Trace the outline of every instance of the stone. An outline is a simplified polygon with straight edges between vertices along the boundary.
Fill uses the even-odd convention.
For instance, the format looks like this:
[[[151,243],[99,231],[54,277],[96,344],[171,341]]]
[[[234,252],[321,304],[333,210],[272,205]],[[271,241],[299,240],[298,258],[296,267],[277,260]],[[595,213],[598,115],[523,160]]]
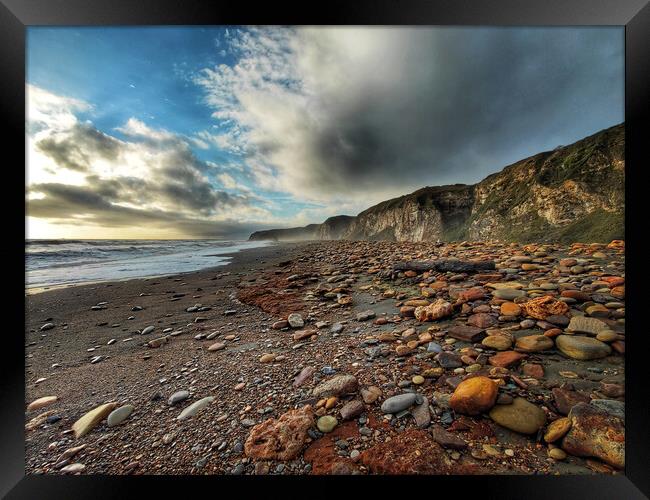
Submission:
[[[547,428],[546,432],[544,435],[544,440],[548,443],[552,443],[563,437],[567,433],[571,427],[571,420],[566,417],[562,417],[550,423]]]
[[[296,313],[293,313],[288,316],[287,320],[289,324],[292,328],[302,328],[304,325],[304,321],[301,315]]]
[[[611,348],[606,344],[594,338],[569,335],[561,335],[556,338],[556,346],[561,352],[571,358],[581,360],[589,360],[602,358],[608,356],[611,352]]]
[[[187,407],[177,416],[177,420],[184,420],[191,417],[195,415],[202,409],[206,407],[215,400],[215,397],[209,396],[201,399],[193,403]]]
[[[435,441],[439,444],[445,448],[456,450],[463,450],[467,448],[467,443],[461,438],[454,434],[447,431],[440,426],[435,425],[432,430],[432,436]]]
[[[259,358],[259,362],[262,363],[269,363],[273,362],[276,358],[276,355],[272,353],[267,353],[263,355]]]
[[[590,398],[585,394],[557,387],[552,389],[552,393],[554,398],[554,402],[558,412],[564,415],[568,415],[572,407],[579,403],[590,403]]]
[[[226,345],[225,344],[220,342],[216,342],[208,347],[208,351],[212,352],[221,350],[225,349]]]
[[[360,415],[365,410],[365,406],[361,401],[357,400],[353,400],[348,402],[340,409],[340,413],[341,419],[345,421],[350,419],[355,418]]]
[[[454,411],[468,415],[478,415],[487,411],[495,405],[498,392],[496,384],[491,379],[481,376],[477,376],[462,381],[456,388],[449,401],[449,405]]]
[[[553,448],[548,451],[548,456],[553,459],[556,460],[564,460],[567,456],[567,454],[560,448]]]
[[[147,346],[151,348],[158,348],[165,344],[169,341],[169,337],[168,336],[164,336],[153,340],[147,343]]]
[[[370,319],[375,318],[376,316],[375,312],[371,310],[368,310],[357,314],[356,319],[358,321],[363,322],[361,321],[366,321]]]
[[[412,377],[412,380],[413,384],[418,385],[420,385],[424,383],[425,379],[424,377],[420,375],[415,375],[417,376]]]
[[[437,299],[435,302],[427,306],[417,306],[414,313],[416,319],[421,322],[438,320],[453,314],[453,306],[448,302],[443,299]]]
[[[358,389],[358,381],[353,375],[349,375],[338,375],[330,379],[319,384],[312,392],[313,396],[320,397],[339,396],[344,394],[355,393]]]
[[[550,296],[546,295],[521,304],[521,308],[526,315],[536,319],[543,320],[552,315],[565,315],[569,310],[569,306],[564,302],[557,300]]]
[[[413,406],[410,410],[411,415],[413,416],[415,421],[418,428],[424,428],[428,427],[431,421],[431,416],[429,408],[429,402],[427,398],[423,397],[421,403]]]
[[[309,338],[314,335],[318,335],[316,331],[312,330],[300,330],[293,334],[293,339],[294,341],[298,341],[303,340]]]
[[[448,369],[453,368],[457,368],[463,366],[462,360],[460,356],[454,353],[444,351],[435,356],[435,360],[439,363],[442,368]]]
[[[545,373],[542,365],[534,363],[527,363],[522,367],[522,371],[525,376],[530,377],[537,379],[543,378]]]
[[[482,329],[474,326],[469,326],[460,325],[452,327],[448,331],[448,335],[456,339],[471,343],[480,342],[486,335]]]
[[[493,316],[487,313],[477,313],[470,316],[467,321],[469,325],[482,329],[489,328],[497,323],[497,319]]]
[[[529,402],[525,399],[517,396],[510,405],[497,405],[489,413],[490,418],[498,424],[506,428],[522,434],[534,434],[546,424],[546,415],[544,411],[536,405]]]
[[[112,402],[98,406],[84,415],[73,424],[72,429],[77,439],[85,435],[95,427],[117,407],[118,403]]]
[[[40,331],[46,331],[54,328],[56,324],[52,323],[46,323],[40,327]]]
[[[593,318],[581,316],[573,316],[570,321],[566,329],[571,332],[578,333],[587,333],[592,335],[596,335],[603,331],[609,331],[610,329],[607,324],[597,318]]]
[[[27,406],[27,411],[31,411],[39,409],[51,404],[58,400],[58,396],[45,396],[35,400]]]
[[[154,331],[155,327],[153,326],[148,326],[142,330],[141,334],[144,335],[148,334]]]
[[[64,473],[73,474],[81,472],[85,470],[86,466],[80,463],[73,463],[75,464],[70,464],[65,466],[61,468],[61,472]]]
[[[514,351],[502,351],[488,358],[489,364],[496,367],[504,368],[508,368],[518,363],[528,356],[525,354]]]
[[[285,328],[286,328],[290,325],[289,324],[287,320],[281,320],[274,322],[271,327],[273,329],[279,330]]]
[[[604,399],[591,399],[590,404],[609,414],[610,414],[622,420],[621,421],[625,422],[625,406],[624,402],[620,401]]]
[[[473,287],[466,290],[459,292],[457,296],[457,303],[462,303],[470,301],[474,301],[479,300],[485,298],[486,294],[482,287]]]
[[[321,432],[326,433],[332,432],[338,424],[338,422],[336,418],[329,415],[325,415],[320,417],[317,422],[317,427]]]
[[[610,414],[590,404],[580,403],[573,407],[568,417],[571,421],[571,428],[561,442],[561,448],[568,453],[575,456],[597,458],[617,469],[623,469],[625,465],[625,433],[624,424],[621,419]]]
[[[381,407],[381,411],[386,414],[394,414],[406,409],[415,404],[417,396],[415,393],[404,393],[389,398],[382,403]]]
[[[502,289],[497,289],[492,292],[494,297],[510,301],[520,297],[524,297],[527,295],[524,291],[511,288],[500,288]]]
[[[516,340],[515,347],[519,350],[525,352],[539,352],[548,350],[554,348],[554,343],[552,339],[543,335],[532,335],[520,337]]]
[[[134,409],[133,405],[128,404],[120,407],[114,410],[108,415],[107,419],[107,423],[108,427],[113,427],[118,425],[122,423],[130,416]]]
[[[293,384],[294,387],[299,387],[311,379],[315,371],[314,367],[308,366],[303,369],[295,378]]]
[[[500,313],[505,316],[519,316],[521,313],[521,307],[517,304],[513,302],[503,302],[500,307]]]
[[[379,387],[375,386],[370,386],[367,388],[361,389],[361,394],[363,399],[366,404],[371,404],[375,402],[382,395],[382,391]]]
[[[596,335],[596,339],[602,342],[612,342],[618,339],[618,334],[611,330],[603,330]]]
[[[179,403],[185,400],[189,397],[190,393],[186,390],[182,390],[174,393],[169,397],[168,402],[169,405],[174,405]]]
[[[511,348],[512,344],[512,340],[509,336],[505,335],[501,335],[490,335],[484,338],[481,343],[488,348],[503,351]]]
[[[260,460],[292,460],[299,455],[308,437],[308,430],[315,424],[311,406],[307,405],[301,409],[291,410],[281,415],[279,419],[269,419],[253,427],[244,445],[245,452],[248,457]]]

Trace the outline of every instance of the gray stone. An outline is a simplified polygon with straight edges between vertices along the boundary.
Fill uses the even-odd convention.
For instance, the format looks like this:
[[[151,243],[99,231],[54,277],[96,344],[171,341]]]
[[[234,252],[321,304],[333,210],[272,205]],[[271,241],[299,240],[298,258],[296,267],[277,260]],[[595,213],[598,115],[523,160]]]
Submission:
[[[185,400],[189,397],[189,392],[186,390],[182,390],[176,392],[169,397],[168,402],[169,405],[174,405],[179,403]]]
[[[406,409],[413,405],[416,401],[416,393],[405,393],[388,398],[381,406],[381,411],[387,414],[389,413],[394,414]]]
[[[129,404],[117,408],[108,415],[107,420],[108,427],[116,426],[120,424],[126,420],[134,410],[134,406]]]
[[[320,397],[338,396],[344,394],[356,392],[358,388],[358,380],[352,375],[337,375],[331,379],[321,383],[312,391],[313,396]]]
[[[619,418],[625,423],[625,403],[621,401],[604,399],[593,399],[589,403],[609,414]]]
[[[292,328],[302,328],[304,325],[304,321],[301,315],[296,313],[293,313],[289,315],[287,320],[289,324]]]
[[[422,397],[422,401],[414,406],[410,411],[415,420],[416,424],[419,428],[424,428],[428,427],[431,421],[431,418],[428,399],[426,397]]]
[[[141,334],[144,335],[148,334],[154,331],[155,327],[153,326],[148,326],[142,330]]]
[[[187,407],[181,412],[177,418],[177,420],[183,420],[191,417],[195,415],[199,411],[211,403],[216,398],[209,396],[199,400]]]

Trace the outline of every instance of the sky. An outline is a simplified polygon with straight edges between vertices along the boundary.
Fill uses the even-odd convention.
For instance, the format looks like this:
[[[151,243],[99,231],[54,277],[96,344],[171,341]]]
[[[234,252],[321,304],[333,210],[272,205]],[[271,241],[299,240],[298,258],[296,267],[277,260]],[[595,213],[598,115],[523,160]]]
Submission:
[[[374,204],[427,186],[475,182],[525,157],[571,143],[624,120],[624,31],[621,27],[568,28],[375,27],[27,27],[26,120],[27,149],[26,198],[28,238],[199,238],[244,239],[254,230],[305,225],[339,214],[354,215]]]

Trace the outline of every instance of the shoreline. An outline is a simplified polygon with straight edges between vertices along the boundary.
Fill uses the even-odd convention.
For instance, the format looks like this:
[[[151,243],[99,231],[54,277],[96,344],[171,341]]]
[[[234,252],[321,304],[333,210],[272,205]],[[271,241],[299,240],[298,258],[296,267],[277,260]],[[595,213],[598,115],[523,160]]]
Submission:
[[[496,354],[478,342],[461,341],[447,335],[452,326],[466,324],[473,316],[496,323],[514,338],[544,333],[544,322],[523,327],[524,317],[496,317],[501,303],[485,280],[505,278],[507,273],[493,272],[481,281],[477,275],[436,274],[434,282],[445,286],[437,292],[448,298],[455,288],[484,290],[447,319],[424,323],[401,313],[407,298],[426,299],[419,284],[427,283],[426,275],[390,277],[385,271],[393,262],[410,258],[490,258],[514,267],[513,254],[526,254],[540,263],[518,271],[517,278],[534,297],[536,282],[563,279],[581,283],[591,271],[573,274],[559,265],[570,249],[551,245],[529,247],[483,243],[437,246],[423,243],[355,242],[285,242],[235,252],[230,264],[177,275],[78,285],[26,296],[26,404],[48,395],[59,398],[49,406],[26,412],[25,421],[34,427],[25,433],[26,473],[61,474],[65,465],[82,464],[84,474],[298,474],[371,473],[407,465],[424,474],[444,473],[451,466],[458,474],[576,474],[617,473],[611,466],[572,456],[559,461],[550,459],[543,441],[503,428],[486,415],[468,416],[449,411],[449,397],[464,376],[503,377],[500,396],[525,397],[552,419],[563,417],[556,391],[573,403],[597,395],[621,404],[624,392],[603,396],[600,391],[620,390],[624,381],[624,356],[616,352],[602,359],[583,361],[568,358],[555,349],[525,354],[524,362],[500,370],[486,360]],[[299,454],[290,460],[254,459],[243,447],[256,425],[308,404],[318,416],[329,415],[339,419],[333,432],[324,434],[312,426]],[[84,437],[75,438],[70,429],[76,420],[95,407],[111,402],[135,407],[132,414],[119,426],[109,427],[105,420]],[[379,407],[387,398],[407,391],[427,397],[429,422],[422,426],[409,414],[385,415]],[[327,410],[311,391],[337,374],[356,377],[360,389],[352,396],[340,395]],[[596,249],[587,245],[576,257],[624,277],[624,255],[617,249],[604,249],[606,260],[590,256]],[[209,396],[215,399],[189,420],[177,420],[182,410]],[[302,316],[305,326],[291,329],[278,323],[294,311]],[[362,401],[362,416],[342,418],[343,407],[354,401]],[[455,362],[442,369],[429,342],[435,344]],[[624,340],[624,320],[603,319]],[[387,458],[392,441],[405,451],[401,459]],[[187,399],[176,406],[168,403],[169,396],[187,390]],[[65,451],[86,445],[71,458],[59,459]],[[304,383],[296,385],[296,375],[313,370]],[[457,448],[441,448],[438,442],[453,439]],[[373,386],[381,395],[371,401],[367,391]],[[412,450],[425,449],[426,464]],[[139,332],[151,326],[154,332],[143,335]],[[47,322],[56,326],[40,331]],[[425,382],[413,383],[420,374]],[[320,293],[338,289],[327,297]]]
[[[220,254],[215,254],[205,255],[205,257],[217,257],[229,259],[226,262],[190,271],[178,272],[173,272],[161,274],[147,275],[117,279],[90,280],[71,283],[64,283],[42,286],[25,286],[25,295],[32,295],[55,290],[72,288],[87,285],[123,282],[133,280],[146,280],[160,278],[176,277],[198,272],[209,272],[235,263],[235,256],[243,252],[247,252],[269,247],[280,246],[286,244],[291,245],[295,242],[273,242],[269,241],[267,244],[251,248],[246,248],[232,252]]]

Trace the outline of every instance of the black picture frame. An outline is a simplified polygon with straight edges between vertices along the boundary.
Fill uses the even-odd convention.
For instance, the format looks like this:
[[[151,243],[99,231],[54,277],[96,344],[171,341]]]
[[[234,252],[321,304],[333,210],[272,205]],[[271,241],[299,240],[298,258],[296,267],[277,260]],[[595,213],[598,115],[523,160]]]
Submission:
[[[223,481],[241,492],[253,486],[266,496],[276,487],[290,496],[327,492],[338,497],[357,484],[365,491],[386,491],[390,486],[408,494],[439,494],[444,486],[456,497],[468,495],[477,498],[548,498],[633,499],[650,497],[650,384],[647,380],[646,330],[643,323],[643,259],[644,210],[642,173],[648,166],[646,130],[650,100],[650,7],[647,0],[365,0],[332,1],[281,6],[274,2],[175,0],[0,0],[0,84],[2,123],[7,127],[3,138],[5,172],[12,171],[12,182],[20,182],[25,158],[25,27],[39,25],[160,25],[271,24],[294,25],[316,24],[339,25],[454,25],[529,26],[612,25],[625,26],[626,56],[625,92],[627,265],[634,270],[626,279],[628,346],[626,356],[626,475],[608,476],[443,476],[398,478],[376,477],[329,478],[231,477],[184,478],[153,477],[81,476],[24,476],[24,342],[18,333],[24,323],[24,303],[17,290],[23,283],[24,232],[23,193],[12,186],[3,195],[5,234],[1,251],[6,269],[12,271],[11,280],[6,279],[3,309],[12,326],[2,333],[3,360],[1,365],[0,429],[3,464],[0,468],[0,494],[9,498],[100,498],[129,497],[138,489],[146,487],[147,496],[199,494],[194,488],[201,486],[214,495],[225,493]],[[345,480],[343,485],[329,484]]]

